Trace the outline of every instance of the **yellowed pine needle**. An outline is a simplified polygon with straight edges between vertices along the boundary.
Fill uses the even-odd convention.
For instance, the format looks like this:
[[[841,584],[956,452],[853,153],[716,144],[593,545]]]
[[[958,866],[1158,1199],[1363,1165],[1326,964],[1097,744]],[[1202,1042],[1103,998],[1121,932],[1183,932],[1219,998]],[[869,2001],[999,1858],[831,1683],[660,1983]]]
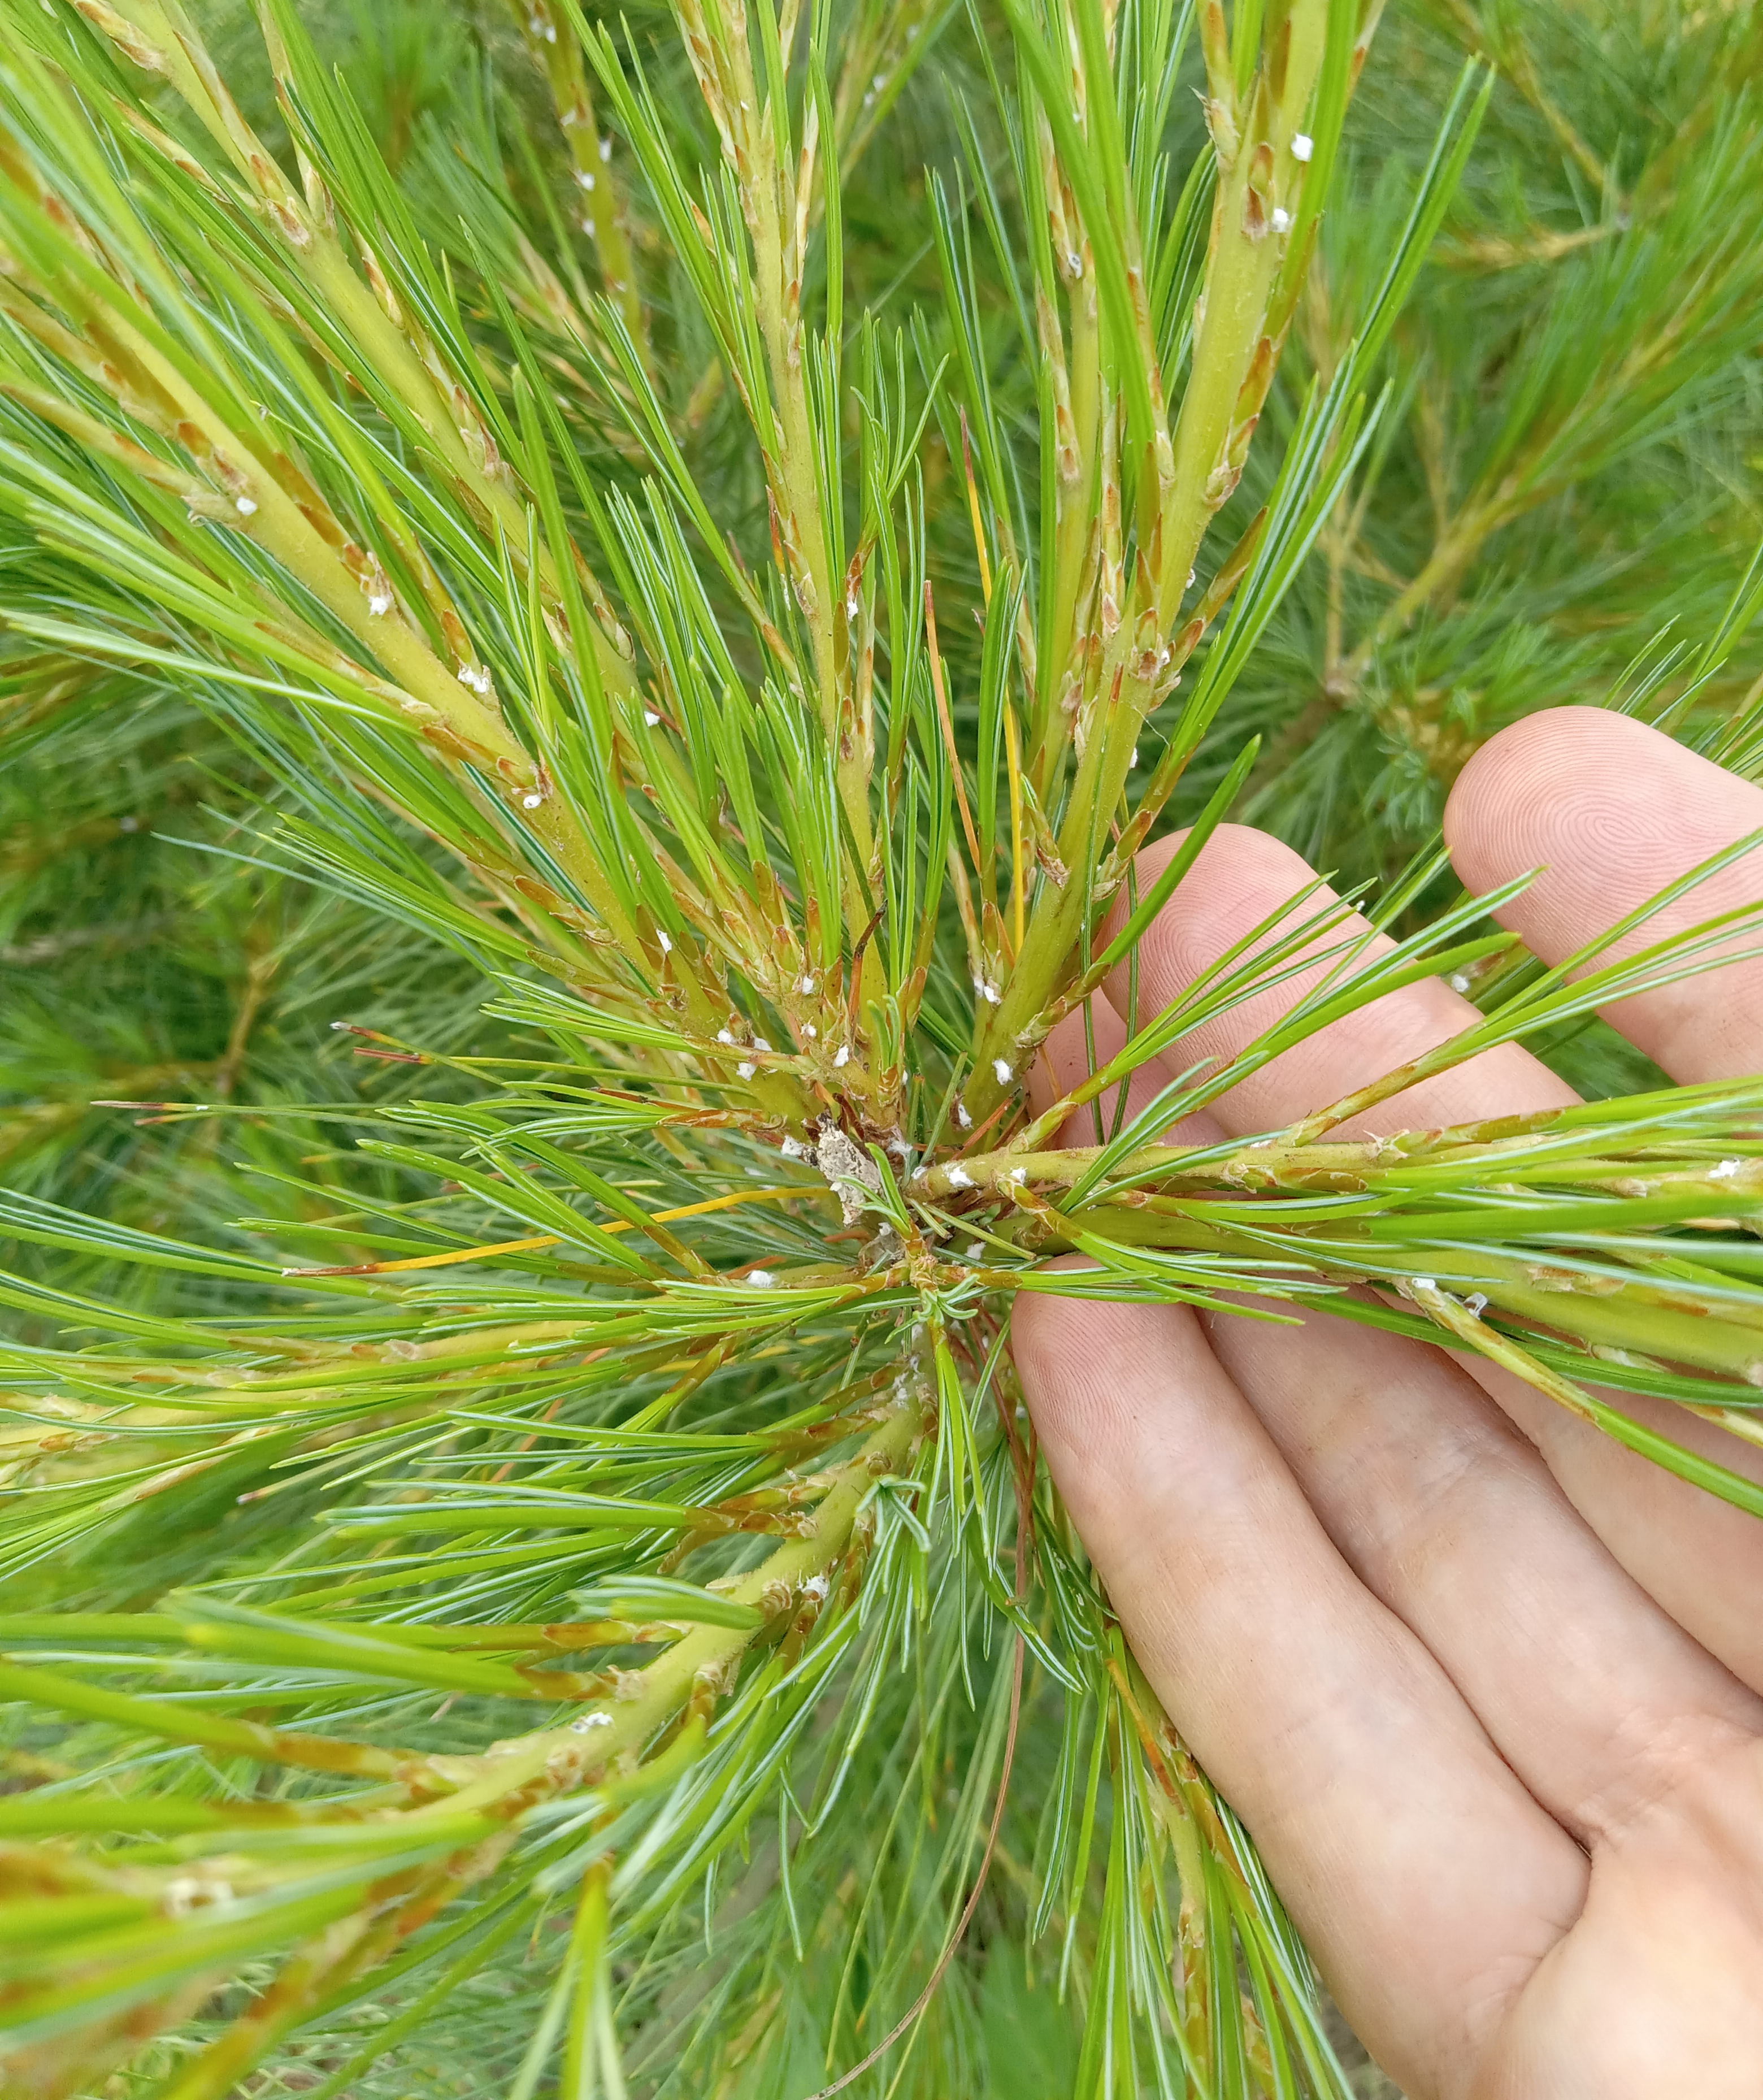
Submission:
[[[345,1270],[327,1268],[288,1272],[293,1275],[387,1274],[457,1265],[502,1255],[547,1248],[561,1243],[561,1235],[542,1235],[351,1267]],[[833,1194],[833,1191],[802,1184],[760,1189],[736,1191],[699,1202],[654,1214],[655,1223],[666,1224],[755,1202]],[[618,1220],[600,1225],[600,1229],[610,1234],[633,1229],[629,1220]]]
[[[966,414],[963,408],[960,417],[963,461],[969,514],[976,545],[985,606],[989,609],[992,594],[992,579],[973,465],[971,442]]]
[[[1020,955],[1024,946],[1025,901],[1023,846],[1024,818],[1020,739],[1014,708],[1006,698],[1003,704],[1009,791],[1012,854],[1012,898],[1014,949]]]
[[[500,1255],[540,1249],[559,1244],[558,1235],[544,1235],[364,1265],[352,1273],[383,1274],[438,1268],[478,1260]]]
[[[928,647],[934,694],[963,828],[976,871],[981,868],[981,856],[954,737],[947,697],[936,625],[932,585],[928,577],[924,585],[924,604]]]

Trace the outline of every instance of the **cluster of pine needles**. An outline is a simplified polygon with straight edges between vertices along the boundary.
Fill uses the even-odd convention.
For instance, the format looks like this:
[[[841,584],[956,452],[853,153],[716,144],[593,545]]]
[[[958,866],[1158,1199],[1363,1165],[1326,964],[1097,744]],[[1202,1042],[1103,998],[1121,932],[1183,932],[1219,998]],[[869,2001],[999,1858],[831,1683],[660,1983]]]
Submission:
[[[1344,2096],[1352,2090],[1307,1957],[1241,1829],[1158,1710],[1038,1459],[1009,1355],[1010,1307],[1076,1249],[1095,1294],[1207,1306],[1305,1306],[1481,1350],[1659,1462],[1763,1515],[1763,1490],[1632,1418],[1624,1395],[1656,1395],[1756,1440],[1763,1372],[1763,1081],[1672,1089],[1615,1041],[1597,1010],[1758,939],[1750,915],[1545,969],[1452,884],[1436,827],[1455,771],[1501,723],[1568,695],[1640,712],[1743,773],[1763,770],[1756,428],[1763,27],[1754,8],[1433,0],[1383,23],[1369,0],[680,0],[673,5],[183,7],[179,0],[0,0],[0,2040],[8,2090],[46,2095],[804,2095],[843,2080],[873,2094]],[[1065,1099],[1030,1105],[1041,1045],[1135,946],[1227,815],[1279,831],[1342,885],[1226,955]],[[1396,986],[1444,973],[1471,985],[1479,1018],[1437,1052],[1292,1128],[1196,1149],[1173,1128],[1279,1052]],[[1338,1133],[1370,1100],[1517,1039],[1576,1078],[1583,1107],[1366,1145]],[[1189,1071],[1129,1115],[1125,1079],[1321,944],[1328,976],[1234,1059]],[[1141,892],[1139,849],[1179,823],[1188,843]]]

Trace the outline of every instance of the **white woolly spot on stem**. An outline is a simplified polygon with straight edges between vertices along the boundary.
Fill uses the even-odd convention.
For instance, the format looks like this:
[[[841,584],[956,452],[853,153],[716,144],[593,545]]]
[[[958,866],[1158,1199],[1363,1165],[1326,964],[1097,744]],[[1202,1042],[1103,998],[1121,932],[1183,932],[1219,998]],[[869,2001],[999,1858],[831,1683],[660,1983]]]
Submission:
[[[1310,135],[1301,132],[1294,135],[1291,143],[1291,151],[1294,159],[1301,163],[1308,163],[1311,159],[1315,144]]]
[[[197,1908],[233,1901],[234,1892],[231,1885],[224,1881],[191,1875],[178,1877],[166,1885],[163,1897],[164,1909],[170,1917],[180,1917]]]
[[[993,1061],[994,1075],[999,1084],[1009,1084],[1014,1079],[1014,1070],[1009,1062],[1001,1057]]]

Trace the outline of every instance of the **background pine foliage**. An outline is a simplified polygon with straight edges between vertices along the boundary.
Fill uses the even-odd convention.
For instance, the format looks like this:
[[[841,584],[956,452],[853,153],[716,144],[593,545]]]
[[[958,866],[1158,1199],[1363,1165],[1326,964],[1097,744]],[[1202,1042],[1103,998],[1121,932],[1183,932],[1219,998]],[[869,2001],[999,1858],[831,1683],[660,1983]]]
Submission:
[[[169,605],[38,471],[174,545],[183,498],[116,494],[92,446],[47,417],[14,328],[0,513],[0,1243],[9,1310],[1,1535],[7,1795],[0,1985],[37,2090],[331,2094],[701,2093],[800,2097],[877,2045],[917,2004],[967,1908],[1010,1767],[991,1864],[934,1996],[859,2091],[1338,2093],[1308,1970],[1245,1842],[1163,1730],[1043,1482],[1031,1485],[1007,1389],[999,1298],[945,1279],[877,1292],[873,1317],[826,1181],[746,1127],[675,1126],[637,1084],[657,1023],[600,1029],[529,955],[489,796],[365,719],[231,682],[200,610]],[[1236,602],[1266,613],[1220,674],[1236,629],[1214,627],[1162,725],[1224,688],[1160,824],[1213,810],[1234,778],[1238,814],[1297,844],[1319,866],[1397,885],[1393,925],[1416,940],[1452,897],[1435,864],[1413,871],[1468,753],[1503,723],[1567,696],[1626,705],[1748,761],[1762,694],[1756,316],[1763,252],[1738,201],[1759,193],[1755,9],[1455,1],[1404,8],[1380,26],[1347,117],[1330,205],[1239,486],[1201,563],[1209,578],[1265,505],[1274,523]],[[257,22],[229,7],[199,21],[267,152],[293,177],[296,139],[405,244],[392,302],[477,359],[474,414],[557,468],[548,501],[603,569],[648,661],[710,660],[715,635],[766,620],[783,631],[766,660],[749,642],[735,678],[807,664],[815,611],[770,569],[779,521],[727,350],[696,296],[687,245],[666,224],[632,132],[651,127],[689,168],[717,166],[716,139],[671,16],[653,7],[583,21],[552,1],[265,11],[290,42],[280,102]],[[967,955],[952,896],[903,1088],[912,1141],[952,1138],[969,991],[1010,941],[1009,621],[977,616],[1028,561],[1045,383],[1034,355],[1030,219],[1013,188],[1006,109],[1041,17],[914,1],[815,12],[835,58],[797,99],[838,143],[835,192],[816,198],[804,306],[848,330],[846,451],[893,449],[899,532],[880,656],[912,743],[876,953],[910,955],[941,849],[972,823],[989,872]],[[499,687],[521,679],[518,721],[539,743],[542,663],[571,673],[530,580],[553,518],[521,504],[487,527],[470,460],[443,470],[386,402],[328,392],[338,355],[290,325],[276,366],[252,303],[254,268],[208,228],[227,354],[255,358],[287,417],[371,429],[447,587],[492,641]],[[164,78],[129,66],[158,8],[6,11],[16,195],[44,106],[25,64],[76,65],[96,148],[81,179],[201,215],[207,191],[148,142],[130,160],[114,105],[174,130],[213,183],[228,173]],[[835,969],[840,816],[812,726],[743,761],[791,880],[820,880]],[[632,1756],[540,1798],[507,1851],[491,1748],[554,1717],[599,1716]],[[1626,1096],[1658,1082],[1583,1011],[1538,1010],[1542,1048],[1585,1092]],[[1655,1110],[1691,1177],[1752,1142],[1754,1101]],[[1188,38],[1167,112],[1165,214],[1206,158],[1198,36]],[[1350,363],[1419,196],[1445,214],[1374,362]],[[1191,1291],[1244,1280],[1246,1256],[1183,1255],[1160,1273],[1108,1240],[1117,1287]],[[1740,1383],[1663,1343],[1635,1381],[1730,1410]],[[712,801],[709,731],[658,786],[675,842]],[[283,1287],[282,1268],[342,1269],[546,1239],[494,1260]],[[637,1673],[709,1659],[679,1733]],[[1677,1221],[1712,1193],[1636,1223],[1632,1264],[1676,1259]],[[822,1556],[798,1512],[840,1504],[862,1550]],[[641,441],[652,382],[681,437],[671,480]],[[536,901],[555,956],[588,945],[551,883]],[[1003,1216],[965,1260],[1011,1267],[1035,1249]],[[934,691],[915,587],[935,582],[943,694]],[[350,515],[355,464],[315,470]],[[1262,10],[1232,24],[1247,84]],[[1755,1273],[1740,1249],[1716,1280],[1730,1298]],[[1490,1011],[1526,995],[1522,968],[1493,984]]]

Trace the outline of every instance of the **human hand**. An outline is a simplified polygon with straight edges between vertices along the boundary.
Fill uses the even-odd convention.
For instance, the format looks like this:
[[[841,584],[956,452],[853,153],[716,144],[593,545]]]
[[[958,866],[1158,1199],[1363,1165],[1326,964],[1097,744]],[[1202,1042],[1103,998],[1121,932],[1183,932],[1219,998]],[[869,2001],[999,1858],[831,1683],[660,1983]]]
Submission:
[[[1377,2059],[1416,2100],[1757,2100],[1763,2075],[1763,1524],[1658,1469],[1492,1365],[1316,1313],[1298,1328],[1161,1308],[1025,1295],[1014,1314],[1016,1360],[1046,1458],[1135,1653],[1172,1721],[1248,1827],[1338,2001]],[[1722,846],[1763,825],[1763,793],[1625,717],[1571,708],[1528,718],[1474,757],[1450,796],[1445,831],[1460,876],[1479,893],[1540,863],[1547,871],[1499,915],[1553,963]],[[1472,1009],[1436,979],[1395,992],[1300,1045],[1241,1084],[1175,1141],[1278,1128],[1461,1029]],[[1298,857],[1262,833],[1221,829],[1141,946],[1140,1013],[1160,1011],[1210,960],[1310,879]],[[1607,1017],[1681,1083],[1763,1069],[1763,961],[1737,962],[1625,1003]],[[1349,1127],[1369,1135],[1563,1105],[1572,1093],[1525,1051],[1508,1045],[1412,1090]],[[1255,1035],[1310,982],[1294,979],[1177,1044],[1144,1088]],[[1648,942],[1756,897],[1763,856],[1744,857],[1649,924]],[[1624,1396],[1625,1408],[1760,1480],[1763,1451],[1664,1404]],[[1099,1054],[1121,1046],[1125,972],[1095,1012]],[[1081,1025],[1048,1046],[1062,1090],[1086,1069]]]

